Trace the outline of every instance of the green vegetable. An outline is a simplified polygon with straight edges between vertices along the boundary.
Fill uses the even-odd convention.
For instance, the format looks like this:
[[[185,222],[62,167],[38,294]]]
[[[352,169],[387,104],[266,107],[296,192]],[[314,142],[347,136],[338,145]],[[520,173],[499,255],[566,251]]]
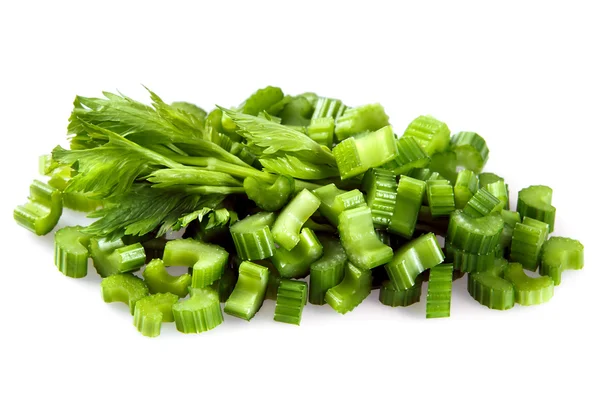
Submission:
[[[448,261],[452,261],[455,270],[468,273],[479,272],[486,270],[488,266],[492,264],[496,258],[496,253],[495,251],[485,254],[479,254],[466,252],[456,248],[449,243],[446,243],[445,247],[446,253],[448,257]]]
[[[177,302],[171,307],[177,330],[184,333],[201,333],[212,329],[219,325],[223,322],[223,317],[220,305],[218,292],[211,288],[194,288],[189,291],[191,296],[189,299]]]
[[[307,276],[310,270],[311,264],[320,258],[323,253],[323,248],[317,237],[311,229],[307,228],[303,228],[300,234],[300,238],[298,244],[289,251],[282,247],[276,249],[271,260],[282,278],[302,278]]]
[[[478,190],[479,183],[477,175],[473,171],[465,169],[460,171],[457,176],[456,182],[454,186],[454,192],[456,207],[456,209],[464,209],[468,202]]]
[[[276,248],[270,227],[275,220],[275,214],[266,212],[259,212],[259,213],[249,216],[231,226],[230,231],[238,256],[243,260],[261,260],[273,256]]]
[[[447,180],[429,180],[427,183],[427,197],[431,215],[435,218],[441,216],[450,215],[455,209],[454,193],[453,188]]]
[[[562,272],[567,269],[579,270],[583,268],[584,264],[584,246],[578,241],[573,239],[562,237],[552,237],[544,243],[542,248],[540,274],[551,277],[555,285],[560,285]]]
[[[430,116],[419,116],[411,122],[404,132],[403,137],[413,137],[424,150],[427,155],[431,155],[435,153],[444,151],[448,148],[450,141],[450,131],[446,124]]]
[[[334,132],[335,126],[335,121],[333,117],[323,117],[321,118],[312,119],[307,129],[307,135],[316,142],[321,145],[326,146],[330,148],[333,146]]]
[[[234,289],[225,304],[224,312],[228,314],[242,319],[249,320],[254,316],[262,304],[265,294],[269,277],[269,270],[265,267],[247,261],[243,261],[239,268],[239,277]]]
[[[54,258],[55,264],[64,275],[74,278],[81,278],[87,276],[87,270],[89,254],[88,248],[90,240],[89,235],[81,232],[81,226],[60,228],[55,235]]]
[[[337,285],[342,281],[344,274],[344,268],[348,258],[340,241],[336,238],[328,236],[319,236],[319,240],[323,247],[323,254],[321,258],[310,265],[310,275],[309,296],[308,301],[312,304],[321,305],[325,304],[325,293],[331,288]]]
[[[397,192],[397,185],[395,175],[391,172],[384,169],[376,168],[368,170],[364,176],[362,182],[362,189],[366,194],[366,203],[371,210],[373,223],[376,228],[387,228],[390,223],[395,207]]]
[[[300,231],[303,225],[308,219],[320,206],[320,199],[305,188],[293,199],[288,204],[282,211],[277,218],[273,226],[272,231],[273,236],[276,242],[286,250],[290,250],[296,246],[300,240]]]
[[[228,253],[222,247],[212,244],[207,244],[191,239],[179,239],[168,242],[165,247],[163,260],[165,265],[170,266],[186,266],[192,268],[193,272],[192,274],[191,287],[196,288],[202,288],[210,285],[221,277],[228,260]]]
[[[340,233],[341,242],[351,263],[353,263],[356,267],[364,269],[370,269],[386,263],[392,259],[393,251],[390,247],[383,244],[379,239],[375,231],[371,214],[371,210],[366,206],[362,206],[344,211],[340,214],[338,229]]]
[[[386,126],[376,131],[365,133],[355,136],[350,137],[342,141],[334,148],[333,152],[342,180],[348,179],[364,173],[370,168],[374,168],[379,167],[394,159],[398,153],[395,137],[393,132],[390,126]]]
[[[260,112],[266,110],[269,114],[276,113],[273,107],[283,100],[284,94],[280,88],[271,86],[266,87],[258,90],[242,103],[238,108],[242,113],[256,116]]]
[[[515,211],[501,210],[501,216],[504,222],[503,230],[500,237],[499,244],[503,251],[507,248],[510,248],[512,242],[512,238],[516,224],[522,222],[521,218],[519,213]]]
[[[481,136],[474,132],[460,132],[452,136],[450,148],[456,153],[458,165],[464,166],[464,167],[477,173],[481,172],[488,159],[489,150],[485,140]]]
[[[504,270],[508,264],[506,260],[502,259],[496,259],[493,266],[488,270],[483,272],[470,273],[468,279],[468,292],[473,298],[481,304],[491,309],[504,310],[512,308],[515,302],[515,291],[512,283],[502,278]]]
[[[431,159],[428,167],[432,172],[436,172],[440,174],[443,178],[437,178],[440,179],[447,179],[453,184],[455,183],[458,175],[457,169],[458,163],[457,156],[454,151],[447,151],[445,152],[441,152],[431,155]]]
[[[470,253],[481,254],[487,254],[494,251],[499,242],[500,237],[504,224],[503,220],[497,212],[480,218],[474,218],[459,210],[451,213],[446,240],[447,242],[459,249]]]
[[[16,207],[13,214],[15,220],[18,224],[40,236],[47,234],[55,227],[62,213],[62,195],[60,191],[38,180],[34,180],[30,187],[30,194],[28,203]]]
[[[72,177],[73,169],[68,166],[56,167],[51,172],[51,176],[48,182],[48,185],[62,192],[63,204],[64,207],[78,211],[87,212],[93,211],[102,206],[103,202],[99,200],[90,199],[85,194],[74,192],[70,192],[64,193],[64,191],[68,185]]]
[[[430,159],[422,149],[417,141],[411,137],[402,137],[397,140],[397,147],[398,153],[394,159],[383,166],[383,168],[390,170],[396,175],[406,174],[413,169],[426,167],[430,163]]]
[[[319,97],[315,104],[315,109],[312,116],[312,120],[330,117],[336,119],[343,115],[347,107],[339,100],[330,98],[323,97]]]
[[[388,228],[390,232],[400,235],[406,238],[411,238],[413,234],[421,206],[426,187],[426,183],[420,180],[411,178],[407,176],[401,176],[398,186],[395,208]]]
[[[299,325],[301,320],[303,308],[306,303],[308,288],[306,282],[294,281],[287,279],[282,279],[279,285],[277,293],[277,297],[274,316],[275,321]]]
[[[382,304],[393,307],[397,307],[399,306],[406,307],[420,301],[422,286],[422,280],[417,279],[415,285],[405,290],[396,290],[393,285],[389,280],[384,281],[380,290],[379,300]]]
[[[521,264],[517,263],[509,263],[504,272],[504,279],[510,282],[514,285],[515,293],[515,302],[519,304],[527,306],[540,304],[548,301],[553,297],[554,291],[554,284],[552,278],[546,276],[542,276],[537,278],[533,278],[526,275]]]
[[[509,210],[509,198],[508,185],[506,185],[503,179],[497,181],[486,185],[485,188],[489,193],[501,201],[502,206],[505,210]]]
[[[547,237],[549,228],[548,224],[525,216],[522,223],[516,223],[514,228],[510,250],[510,260],[521,264],[525,268],[532,271],[536,271],[540,261],[542,247]]]
[[[444,256],[434,234],[430,233],[421,236],[409,242],[394,252],[393,258],[385,267],[393,287],[397,290],[405,290],[414,286],[418,275],[424,271],[437,265],[443,262]]]
[[[428,286],[426,310],[426,318],[432,318],[449,317],[451,300],[453,275],[453,269],[451,264],[442,264],[431,268],[430,273]]]
[[[305,126],[309,125],[311,117],[313,113],[313,107],[309,100],[301,96],[297,96],[289,101],[283,108],[279,115],[282,125],[301,126]]]
[[[432,171],[428,168],[415,168],[405,175],[418,180],[424,181],[433,180],[445,179],[437,172]]]
[[[178,301],[178,296],[171,293],[160,293],[147,296],[137,301],[135,305],[134,316],[134,325],[141,334],[148,337],[157,337],[160,333],[162,322],[173,322],[174,318],[172,308]]]
[[[344,314],[356,308],[369,294],[371,290],[372,276],[370,270],[360,269],[348,262],[346,266],[343,280],[337,285],[327,290],[325,297],[325,302],[331,306],[338,313]]]
[[[388,125],[388,117],[381,104],[371,104],[345,110],[343,114],[337,118],[335,126],[335,134],[338,140],[341,141],[357,134],[369,131],[376,131]]]
[[[115,302],[121,302],[127,304],[130,309],[131,315],[134,315],[135,307],[136,303],[141,299],[149,295],[149,291],[145,282],[141,279],[129,273],[123,273],[125,274],[112,275],[101,280],[101,288],[103,300],[108,303]]]
[[[159,259],[154,259],[146,266],[143,272],[143,277],[149,289],[151,294],[162,293],[171,293],[182,298],[187,296],[188,292],[188,287],[191,285],[192,279],[191,275],[187,273],[177,276],[170,275],[167,270],[164,261]]]
[[[528,217],[547,223],[549,226],[549,233],[553,232],[556,209],[551,203],[552,199],[552,191],[551,187],[539,185],[540,186],[531,186],[520,191],[518,195],[517,210],[523,218]]]
[[[219,281],[214,284],[217,288],[219,295],[219,299],[221,303],[226,302],[233,290],[237,281],[238,276],[237,272],[230,268],[225,268],[224,272]]]
[[[480,188],[475,194],[467,203],[463,210],[465,214],[471,217],[476,218],[482,217],[502,210],[504,203],[497,198],[484,188]]]
[[[125,245],[122,239],[108,240],[105,238],[91,238],[89,242],[89,250],[95,269],[101,277],[105,277],[116,274],[138,270],[144,265],[146,257],[143,246],[139,243]]]

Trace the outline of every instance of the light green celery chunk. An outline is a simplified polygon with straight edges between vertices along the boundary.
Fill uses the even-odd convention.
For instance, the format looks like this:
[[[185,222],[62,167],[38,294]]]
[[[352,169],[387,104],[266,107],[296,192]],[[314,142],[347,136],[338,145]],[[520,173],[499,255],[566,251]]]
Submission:
[[[504,222],[504,226],[499,242],[499,246],[503,249],[510,248],[511,243],[515,225],[518,223],[522,222],[521,218],[519,213],[515,211],[502,210],[500,214]]]
[[[159,259],[155,259],[148,263],[143,272],[143,277],[149,289],[151,294],[162,293],[171,293],[182,298],[187,296],[188,292],[188,288],[191,284],[192,279],[191,275],[187,273],[177,276],[170,275],[167,270],[164,262]]]
[[[489,151],[485,140],[481,136],[474,132],[459,132],[452,136],[450,148],[457,154],[458,165],[464,166],[464,167],[477,173],[481,172],[488,159]]]
[[[268,268],[245,260],[240,266],[238,280],[233,291],[226,302],[224,310],[227,314],[244,319],[249,321],[256,313],[262,304],[264,299],[269,277],[269,272]]]
[[[334,210],[334,199],[339,195],[347,192],[338,188],[332,183],[313,190],[313,194],[318,197],[321,202],[318,210],[327,220],[335,226],[338,226],[339,214],[335,208]]]
[[[450,312],[453,275],[453,268],[451,264],[442,264],[431,268],[429,277],[426,308],[426,318],[431,318],[450,317]]]
[[[298,281],[294,281],[287,279],[282,279],[278,287],[275,311],[274,316],[275,321],[293,324],[300,325],[303,309],[306,303],[308,288],[306,282]]]
[[[55,235],[54,258],[55,264],[62,274],[74,278],[81,278],[87,276],[87,269],[89,254],[88,248],[90,239],[90,236],[81,232],[81,226],[60,228]]]
[[[396,175],[406,174],[410,171],[417,168],[423,168],[429,165],[430,159],[428,156],[413,137],[402,137],[397,140],[398,155],[391,161],[381,167],[391,171]]]
[[[410,123],[404,132],[403,137],[412,137],[417,140],[426,153],[429,155],[439,152],[445,151],[448,147],[450,142],[450,131],[446,124],[430,116],[419,116]]]
[[[504,278],[514,285],[515,293],[515,302],[519,304],[527,306],[540,304],[548,301],[553,297],[554,291],[554,284],[552,278],[548,276],[544,276],[533,278],[526,275],[521,264],[517,263],[509,263],[504,272]]]
[[[245,193],[246,193],[249,199],[255,202],[257,206],[266,211],[276,211],[283,207],[294,192],[295,186],[294,179],[288,176],[279,175],[274,183],[266,183],[254,177],[248,177],[245,179],[243,184]]]
[[[335,134],[338,140],[341,141],[351,136],[368,131],[375,131],[388,125],[389,123],[388,117],[382,105],[377,103],[344,110],[344,114],[337,118],[335,126]]]
[[[72,177],[73,169],[69,166],[61,166],[51,171],[51,176],[48,182],[48,185],[61,191],[62,192],[63,204],[64,207],[78,211],[89,212],[93,211],[102,206],[103,202],[101,200],[91,199],[83,193],[73,192],[65,192],[65,191]]]
[[[406,238],[412,238],[414,231],[426,188],[426,182],[406,176],[401,176],[398,186],[395,207],[388,229],[391,232],[402,236]]]
[[[243,260],[261,260],[273,256],[276,248],[275,243],[270,228],[275,220],[275,214],[268,212],[260,212],[249,216],[237,222],[230,227],[230,231],[236,250],[238,256]]]
[[[333,152],[340,174],[342,181],[364,173],[370,168],[374,168],[379,167],[394,159],[397,155],[398,151],[395,136],[390,126],[386,126],[374,132],[370,132],[347,138],[334,147]]]
[[[480,188],[475,194],[467,203],[464,209],[464,213],[474,218],[482,217],[495,212],[499,212],[504,208],[504,204],[501,200],[497,198],[484,188]]]
[[[340,100],[336,99],[329,98],[323,97],[319,97],[316,101],[315,105],[315,109],[312,116],[312,120],[323,118],[331,117],[335,120],[340,117],[344,113],[347,108]]]
[[[464,209],[467,203],[473,196],[478,190],[479,182],[477,175],[471,170],[466,169],[459,171],[454,188],[455,201],[456,209]]]
[[[238,107],[241,112],[255,116],[260,112],[265,110],[270,114],[275,114],[271,108],[276,104],[282,100],[284,96],[282,91],[279,87],[268,86],[258,90],[254,93]]]
[[[38,180],[34,180],[30,187],[30,193],[28,203],[18,206],[14,209],[13,216],[17,223],[27,229],[40,236],[47,234],[55,227],[62,214],[63,205],[61,192]]]
[[[390,280],[384,281],[380,290],[379,301],[383,304],[392,307],[397,307],[399,306],[406,307],[420,301],[422,289],[422,280],[417,278],[417,281],[413,287],[405,290],[396,290]]]
[[[483,217],[478,218],[474,218],[466,214],[459,209],[451,214],[447,232],[446,241],[454,246],[454,247],[467,252],[477,254],[487,254],[495,250],[498,244],[504,226],[504,222],[498,213],[493,213]]]
[[[512,308],[515,302],[515,291],[512,283],[502,278],[505,269],[508,264],[506,260],[502,259],[496,259],[493,266],[484,272],[470,273],[468,279],[468,292],[473,298],[481,304],[491,309],[504,310]]]
[[[311,120],[307,130],[307,135],[312,139],[318,143],[325,146],[331,148],[333,145],[335,122],[333,117],[324,117]]]
[[[178,301],[178,296],[171,293],[160,293],[147,296],[137,301],[135,306],[134,315],[134,325],[141,334],[148,337],[157,337],[160,333],[162,322],[173,322],[174,318],[172,308]]]
[[[448,261],[452,261],[455,270],[468,273],[479,272],[487,270],[489,266],[493,264],[496,257],[496,253],[495,251],[485,254],[479,254],[469,253],[453,247],[450,243],[446,243],[445,248]]]
[[[353,310],[357,306],[368,296],[371,290],[372,276],[371,271],[358,268],[348,262],[346,266],[343,280],[337,285],[326,291],[325,300],[336,312],[343,314]]]
[[[123,273],[125,274],[112,275],[101,280],[101,290],[103,299],[106,303],[117,302],[121,302],[126,304],[129,306],[131,315],[134,315],[135,305],[141,299],[149,295],[149,291],[145,282],[141,279],[129,273]]]
[[[201,333],[213,329],[224,321],[220,305],[219,296],[218,292],[211,288],[192,288],[190,291],[190,298],[179,302],[173,305],[172,310],[177,330],[184,333]]]
[[[523,218],[528,217],[545,222],[549,225],[549,232],[553,232],[555,218],[556,208],[551,204],[552,200],[552,189],[547,186],[539,185],[537,186],[531,186],[520,191],[518,195],[517,210]]]
[[[424,271],[437,265],[442,263],[444,259],[444,255],[433,233],[429,233],[409,242],[394,252],[393,258],[385,267],[391,282],[396,290],[405,290],[414,286],[418,275]]]
[[[540,274],[551,277],[555,285],[559,285],[561,281],[562,272],[567,269],[578,270],[583,268],[584,264],[584,247],[579,241],[564,237],[552,237],[543,244],[541,259]]]
[[[433,218],[450,215],[455,209],[454,193],[453,188],[447,180],[429,180],[427,183],[427,197],[431,215]]]
[[[383,244],[379,239],[375,231],[370,208],[366,206],[360,206],[340,213],[338,229],[340,233],[341,242],[349,259],[356,267],[364,269],[370,269],[386,263],[392,259],[393,251],[390,247]]]
[[[286,250],[290,250],[296,246],[300,240],[300,231],[305,223],[319,207],[321,202],[318,197],[308,190],[304,189],[284,208],[276,220],[271,231],[276,242]]]
[[[485,188],[488,192],[500,200],[502,204],[502,208],[509,210],[509,197],[508,186],[502,178],[500,180],[486,185]]]
[[[516,223],[513,232],[510,251],[510,260],[519,263],[528,270],[535,271],[539,265],[542,247],[548,235],[549,226],[545,223],[528,217],[524,217],[522,223]]]
[[[138,270],[144,265],[146,259],[144,247],[139,243],[134,243],[126,246],[122,239],[110,240],[103,238],[91,238],[89,244],[89,251],[95,268],[99,275],[104,278],[111,275]]]
[[[280,276],[284,278],[302,278],[307,276],[309,272],[311,264],[320,258],[323,253],[323,248],[317,237],[311,229],[307,228],[303,228],[300,234],[300,239],[297,245],[291,250],[287,250],[282,247],[276,249],[275,254],[271,257],[271,261],[278,271]]]
[[[304,97],[300,96],[294,97],[286,104],[278,115],[281,119],[281,124],[286,125],[303,127],[308,126],[314,109],[310,101]]]
[[[329,236],[319,236],[319,240],[323,247],[323,256],[312,264],[310,268],[309,303],[314,304],[321,305],[325,304],[325,295],[328,289],[340,283],[344,275],[344,267],[348,258],[342,245],[339,239]]]
[[[372,168],[364,176],[362,182],[362,189],[366,194],[366,203],[371,209],[373,221],[376,228],[387,228],[391,221],[395,207],[397,192],[397,185],[394,173],[381,168]]]
[[[187,266],[193,269],[191,284],[192,288],[202,288],[210,285],[221,277],[228,260],[228,253],[221,247],[217,245],[204,243],[191,239],[176,239],[168,242],[165,247],[163,261],[166,266]]]
[[[431,160],[428,167],[432,172],[436,172],[440,174],[445,179],[449,180],[453,184],[455,183],[458,175],[457,168],[457,157],[455,152],[451,151],[436,153],[430,156]]]

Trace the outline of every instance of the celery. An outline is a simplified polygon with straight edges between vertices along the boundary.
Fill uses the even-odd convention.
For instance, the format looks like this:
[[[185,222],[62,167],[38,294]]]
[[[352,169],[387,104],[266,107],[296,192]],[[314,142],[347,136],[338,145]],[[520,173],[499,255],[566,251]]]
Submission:
[[[20,225],[40,236],[47,234],[54,228],[62,214],[63,205],[61,192],[42,182],[35,180],[30,187],[29,203],[16,207],[13,214],[15,221]]]
[[[283,209],[273,225],[272,232],[275,241],[286,250],[290,250],[296,246],[300,240],[300,231],[303,225],[308,219],[320,206],[320,199],[305,188]]]
[[[115,302],[122,302],[128,305],[130,309],[131,315],[134,315],[135,307],[136,303],[141,299],[149,295],[149,290],[145,282],[141,279],[129,273],[112,275],[101,280],[101,288],[103,299],[106,303]]]

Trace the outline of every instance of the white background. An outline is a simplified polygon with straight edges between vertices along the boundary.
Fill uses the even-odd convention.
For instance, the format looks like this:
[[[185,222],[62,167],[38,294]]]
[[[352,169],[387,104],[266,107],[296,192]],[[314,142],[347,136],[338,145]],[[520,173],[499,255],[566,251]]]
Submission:
[[[598,160],[600,65],[598,61],[600,30],[593,2],[413,2],[352,2],[148,2],[76,1],[5,1],[0,7],[0,97],[2,240],[0,359],[0,399],[49,398],[230,398],[240,394],[252,398],[434,398],[549,398],[598,399],[599,332],[598,327]],[[141,84],[149,86],[167,101],[187,100],[205,107],[236,105],[260,86],[278,85],[291,94],[309,91],[343,99],[349,106],[381,101],[399,132],[416,116],[429,113],[446,122],[453,131],[472,130],[485,136],[491,151],[487,169],[507,178],[514,203],[518,190],[533,183],[553,186],[557,211],[556,234],[577,238],[586,246],[586,267],[580,272],[568,271],[549,304],[500,312],[487,309],[468,297],[465,278],[454,285],[451,319],[425,320],[423,303],[404,309],[380,306],[376,291],[350,315],[338,315],[328,307],[306,306],[301,327],[272,322],[274,303],[268,300],[250,324],[228,316],[218,329],[199,335],[180,335],[172,325],[165,325],[160,337],[152,340],[138,334],[124,304],[103,304],[95,271],[81,281],[63,277],[53,265],[53,236],[36,237],[12,222],[12,208],[26,200],[30,181],[37,176],[37,157],[65,140],[66,125],[74,95],[99,96],[102,90],[119,90],[138,99],[146,99]],[[59,226],[70,225],[75,219],[68,213]]]

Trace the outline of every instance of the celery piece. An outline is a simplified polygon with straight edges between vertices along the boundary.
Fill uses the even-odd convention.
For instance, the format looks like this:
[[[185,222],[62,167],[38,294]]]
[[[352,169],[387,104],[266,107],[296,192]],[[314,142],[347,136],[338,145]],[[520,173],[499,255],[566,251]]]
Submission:
[[[293,178],[281,175],[272,183],[266,183],[254,177],[248,177],[243,181],[244,189],[249,199],[253,201],[262,209],[266,211],[276,211],[283,207],[294,192],[295,187]]]
[[[475,218],[482,217],[495,212],[499,212],[504,208],[504,204],[501,200],[497,198],[484,188],[480,188],[471,198],[467,203],[463,210],[465,214]]]
[[[62,195],[60,191],[38,180],[34,180],[30,187],[30,194],[28,203],[18,206],[14,210],[13,215],[15,220],[18,224],[31,231],[37,235],[42,236],[50,232],[56,225],[62,214],[63,205],[62,202]]]
[[[144,265],[146,257],[143,246],[139,243],[134,243],[126,246],[122,239],[109,240],[105,238],[100,238],[92,237],[89,242],[89,251],[95,268],[99,275],[104,278],[111,275],[138,270]]]
[[[296,195],[281,212],[274,223],[272,230],[273,237],[277,243],[285,249],[290,250],[296,246],[300,240],[300,231],[303,225],[308,219],[320,206],[320,199],[306,188]]]
[[[350,137],[342,141],[332,150],[340,173],[341,179],[345,180],[362,174],[370,168],[379,167],[394,159],[397,155],[398,151],[394,134],[390,126],[386,126],[376,131],[365,133],[356,136]]]
[[[275,220],[275,214],[267,212],[260,212],[249,216],[237,222],[230,227],[230,231],[238,256],[243,260],[260,260],[272,257],[276,248],[270,227]]]
[[[553,297],[554,291],[554,284],[552,278],[548,276],[542,276],[537,278],[533,278],[526,275],[521,264],[517,263],[509,263],[505,270],[503,275],[505,279],[514,285],[515,293],[515,302],[519,304],[527,306],[540,304],[548,301]]]
[[[476,174],[472,171],[466,169],[459,171],[454,188],[455,201],[456,209],[464,209],[467,203],[473,196],[477,192],[479,184],[478,178]]]
[[[486,185],[485,188],[489,193],[500,200],[504,209],[507,210],[509,209],[509,198],[508,185],[501,179],[497,181]]]
[[[542,248],[540,274],[551,277],[555,285],[560,285],[562,272],[567,269],[579,270],[583,268],[584,264],[584,246],[578,241],[573,239],[562,237],[552,237],[544,243]]]
[[[278,271],[280,276],[284,278],[302,278],[307,276],[310,270],[310,265],[321,257],[323,253],[323,248],[317,237],[311,229],[307,228],[303,228],[300,234],[300,239],[297,245],[289,251],[282,247],[276,249],[271,261]]]
[[[302,96],[298,96],[291,99],[284,107],[278,115],[281,119],[281,124],[293,126],[308,126],[311,120],[310,119],[313,113],[313,107],[309,100]]]
[[[149,291],[145,282],[141,279],[129,273],[123,273],[125,274],[111,275],[101,280],[101,290],[103,299],[106,303],[117,302],[121,302],[126,304],[129,306],[131,315],[134,315],[136,302],[149,295]]]
[[[325,301],[337,312],[343,314],[353,310],[357,306],[369,295],[371,290],[372,276],[371,271],[358,268],[348,262],[346,266],[343,280],[337,285],[327,290],[325,297]]]
[[[244,319],[249,321],[256,313],[262,304],[265,294],[269,277],[269,269],[259,265],[245,260],[240,266],[238,280],[233,291],[226,302],[224,310],[227,314]]]
[[[454,193],[453,188],[447,180],[429,180],[427,183],[427,197],[431,215],[433,218],[450,215],[455,209]]]
[[[90,212],[95,210],[102,206],[103,202],[102,200],[88,198],[86,194],[77,192],[67,192],[65,191],[72,177],[73,169],[69,166],[62,166],[57,168],[56,168],[51,172],[51,176],[48,182],[48,185],[62,192],[63,206],[73,210],[85,212]]]
[[[512,238],[516,224],[522,222],[521,218],[519,213],[515,211],[502,210],[500,214],[504,222],[504,226],[501,234],[499,242],[499,246],[503,249],[510,248],[512,242]]]
[[[331,183],[331,184],[326,185],[312,191],[319,199],[321,202],[318,210],[327,220],[335,226],[337,226],[339,222],[339,214],[337,208],[334,208],[334,203],[336,196],[346,193],[346,191],[337,188],[335,184]]]
[[[256,116],[259,112],[267,110],[271,115],[272,111],[271,108],[276,104],[281,101],[284,97],[282,90],[279,87],[268,86],[258,90],[242,103],[238,108],[245,114]]]
[[[409,242],[399,249],[394,252],[393,258],[385,267],[395,290],[405,290],[414,286],[418,275],[424,271],[437,265],[443,262],[444,256],[435,236],[433,233],[429,233]]]
[[[192,279],[191,275],[187,273],[177,276],[170,275],[167,270],[164,262],[159,259],[155,259],[148,263],[143,272],[144,279],[149,289],[150,293],[154,294],[159,293],[171,293],[183,298],[188,295],[188,288],[191,284]]]
[[[340,117],[344,113],[347,108],[341,101],[341,100],[323,97],[319,97],[316,101],[314,111],[312,116],[312,120],[323,118],[331,117],[335,120]]]
[[[451,244],[456,248],[470,253],[479,254],[488,254],[496,249],[504,224],[501,216],[497,213],[490,214],[486,216],[478,218],[474,218],[466,214],[459,209],[451,214],[447,231],[446,242]]]
[[[341,242],[350,261],[356,266],[363,269],[370,269],[386,263],[390,261],[393,255],[393,251],[390,247],[383,244],[379,239],[374,228],[370,208],[366,206],[360,206],[340,213],[338,229],[340,233]]]
[[[430,116],[419,116],[410,123],[404,132],[403,137],[412,137],[418,141],[420,145],[428,155],[444,151],[448,148],[450,141],[450,131],[446,124]]]
[[[520,191],[518,195],[517,210],[523,218],[528,217],[547,223],[549,226],[549,233],[553,232],[555,218],[556,208],[551,204],[552,200],[552,189],[547,186],[539,185],[537,186],[531,186]]]
[[[383,165],[382,168],[389,170],[395,175],[400,175],[405,174],[414,169],[420,169],[429,165],[430,159],[428,156],[413,137],[402,137],[397,140],[397,147],[398,153],[393,160]]]
[[[324,117],[320,118],[312,119],[307,129],[307,135],[312,139],[318,143],[324,146],[331,148],[333,145],[335,122],[333,117]]]
[[[323,247],[323,254],[321,258],[313,263],[310,268],[309,302],[312,304],[321,305],[325,304],[325,295],[328,289],[339,284],[342,280],[344,275],[344,267],[348,258],[339,239],[329,236],[319,236],[319,240]]]
[[[423,197],[426,187],[426,182],[406,176],[401,176],[398,184],[395,208],[388,228],[390,232],[400,235],[406,238],[411,238],[414,232],[417,220],[421,206]]]
[[[186,266],[193,269],[191,284],[192,288],[202,288],[210,285],[221,277],[228,260],[228,253],[222,247],[212,244],[203,243],[192,239],[176,239],[168,242],[165,247],[163,261],[166,266]]]
[[[237,281],[238,273],[231,268],[226,267],[223,274],[218,282],[217,288],[219,295],[220,302],[224,303],[228,299],[232,292]]]
[[[88,248],[90,239],[90,236],[81,232],[81,226],[60,228],[55,235],[54,258],[55,264],[64,275],[74,278],[81,278],[87,276],[87,270],[89,254]]]
[[[414,286],[404,290],[399,290],[395,289],[391,281],[387,280],[382,283],[379,296],[379,301],[383,304],[392,307],[396,307],[400,306],[405,307],[409,306],[420,301],[422,289],[422,279],[417,279]]]
[[[432,318],[449,317],[450,313],[453,273],[453,269],[451,264],[442,264],[431,268],[428,286],[426,310],[426,318]]]
[[[457,157],[455,152],[451,151],[436,153],[430,156],[431,158],[428,168],[433,172],[439,173],[445,179],[449,180],[453,184],[455,184],[458,175],[457,168]]]
[[[519,263],[525,268],[532,271],[536,271],[541,260],[540,261],[542,247],[547,237],[549,228],[548,224],[528,217],[524,217],[522,223],[516,223],[513,232],[510,250],[510,260]]]
[[[201,333],[213,329],[224,321],[220,305],[218,292],[210,288],[192,288],[190,291],[190,298],[176,303],[172,306],[172,310],[177,330],[183,333]]]
[[[366,192],[366,204],[371,208],[373,223],[376,228],[387,228],[390,223],[395,207],[397,192],[397,185],[395,175],[391,172],[384,169],[374,168],[368,171],[364,176],[362,182],[362,190]]]
[[[300,325],[303,309],[306,303],[308,290],[306,282],[298,281],[294,281],[287,279],[282,279],[278,287],[274,318],[275,321],[293,324]]]
[[[508,264],[505,259],[496,259],[491,267],[486,271],[474,273],[470,273],[468,279],[468,292],[473,298],[481,304],[491,309],[504,310],[512,308],[515,302],[515,291],[512,283],[502,278],[505,269]]]
[[[160,293],[147,296],[137,301],[135,305],[134,314],[134,325],[141,334],[148,337],[157,337],[160,333],[162,322],[173,322],[174,318],[172,308],[178,301],[178,296],[171,293]]]
[[[450,149],[454,151],[457,155],[458,165],[462,166],[479,174],[488,160],[489,150],[485,140],[481,136],[474,132],[459,132],[451,137]]]
[[[478,254],[466,252],[456,248],[449,243],[446,243],[445,248],[448,261],[452,261],[455,270],[471,273],[485,271],[489,266],[493,264],[496,257],[496,253],[495,251],[485,254]]]
[[[354,135],[369,131],[375,131],[389,125],[388,117],[382,105],[378,103],[360,106],[355,108],[346,109],[342,115],[337,118],[335,126],[335,135],[339,142]]]

